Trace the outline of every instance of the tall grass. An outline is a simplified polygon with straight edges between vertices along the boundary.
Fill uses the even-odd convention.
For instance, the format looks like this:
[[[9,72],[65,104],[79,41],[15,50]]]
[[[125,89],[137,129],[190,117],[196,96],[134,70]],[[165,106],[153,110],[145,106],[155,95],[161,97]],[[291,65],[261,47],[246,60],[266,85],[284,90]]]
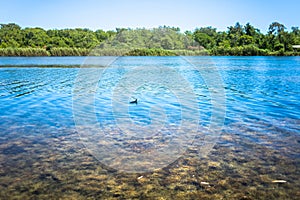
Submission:
[[[94,56],[181,56],[179,55],[186,56],[187,56],[207,55],[209,53],[208,52],[204,50],[174,50],[154,49],[147,49],[143,48],[137,49],[119,49],[113,48],[105,49],[97,48],[92,51],[89,55]]]
[[[80,48],[58,47],[53,47],[47,50],[43,48],[0,48],[0,56],[58,56],[114,56],[180,56],[180,55],[184,56],[188,56],[207,55],[207,52],[203,50],[175,50],[153,49],[144,49],[146,48],[138,49],[122,49],[112,48],[106,49],[96,48],[91,51],[88,49]]]
[[[176,55],[183,56],[204,56],[208,55],[208,51],[204,50],[172,50],[172,53],[173,51]]]
[[[247,46],[233,47],[216,47],[212,49],[209,51],[210,55],[225,56],[300,56],[300,52],[284,51],[282,48],[281,50],[272,52],[266,49],[260,49],[257,47],[253,45],[245,45]]]
[[[77,48],[61,47],[54,47],[49,50],[51,56],[87,56],[89,54],[89,50],[87,49],[81,48]]]
[[[96,48],[92,50],[89,55],[92,56],[122,56],[129,52],[131,50],[127,49],[123,49],[109,48],[103,48],[105,49],[100,48]]]
[[[176,53],[172,51],[168,50],[158,49],[135,49],[130,51],[125,54],[127,56],[176,56]]]
[[[228,56],[226,55],[235,56],[262,56],[269,55],[270,52],[267,50],[263,49],[259,49],[258,47],[251,45],[245,45],[247,46],[233,47],[216,47],[210,50],[210,54],[213,55],[219,55]]]
[[[23,56],[27,57],[32,56],[86,56],[89,54],[89,50],[87,49],[79,48],[59,47],[54,47],[47,51],[46,49],[42,48],[0,48],[0,56]]]
[[[49,56],[50,54],[46,49],[40,48],[0,48],[0,56],[33,56]]]
[[[105,49],[97,48],[91,51],[89,49],[81,48],[59,47],[54,47],[47,50],[43,48],[31,48],[33,47],[25,48],[0,48],[0,56],[23,56],[27,57],[32,56],[92,56],[201,56],[206,55],[229,56],[300,56],[300,51],[286,52],[282,50],[271,52],[269,50],[261,49],[253,45],[245,45],[247,46],[233,47],[215,47],[209,51],[205,50],[175,50],[153,49],[115,49],[117,48]]]

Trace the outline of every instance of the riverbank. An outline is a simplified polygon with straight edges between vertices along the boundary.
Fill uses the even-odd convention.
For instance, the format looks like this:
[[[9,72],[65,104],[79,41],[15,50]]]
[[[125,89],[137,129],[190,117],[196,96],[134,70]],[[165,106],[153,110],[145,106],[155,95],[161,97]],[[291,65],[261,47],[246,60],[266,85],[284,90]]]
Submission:
[[[227,48],[221,47],[217,47],[210,50],[176,50],[154,49],[150,48],[150,49],[143,48],[137,49],[104,49],[98,48],[91,50],[92,49],[82,48],[56,47],[51,49],[41,48],[0,48],[0,56],[17,57],[23,57],[56,56],[119,56],[205,56],[209,55],[216,56],[300,56],[300,52],[284,51],[274,51],[272,52],[268,50],[258,48],[254,46],[247,45],[240,47],[231,47]]]

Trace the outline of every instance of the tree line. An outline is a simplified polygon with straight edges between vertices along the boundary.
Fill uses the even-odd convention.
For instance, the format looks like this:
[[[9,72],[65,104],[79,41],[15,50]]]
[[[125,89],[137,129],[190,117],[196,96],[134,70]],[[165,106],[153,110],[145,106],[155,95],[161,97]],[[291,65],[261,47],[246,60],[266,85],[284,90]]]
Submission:
[[[274,22],[270,25],[266,34],[261,33],[259,29],[256,28],[249,23],[242,25],[238,22],[233,26],[229,26],[227,31],[217,31],[217,29],[212,27],[204,27],[198,28],[193,31],[185,31],[183,34],[178,27],[161,26],[157,28],[150,29],[140,28],[135,29],[125,28],[116,28],[116,30],[105,31],[100,29],[95,31],[81,28],[56,30],[58,29],[45,30],[41,28],[22,28],[18,25],[14,23],[4,24],[0,24],[0,56],[78,56],[93,55],[97,56],[106,55],[159,55],[163,56],[178,55],[268,55],[300,55],[300,51],[292,47],[295,45],[300,45],[300,31],[298,27],[292,27],[290,32],[282,23]]]

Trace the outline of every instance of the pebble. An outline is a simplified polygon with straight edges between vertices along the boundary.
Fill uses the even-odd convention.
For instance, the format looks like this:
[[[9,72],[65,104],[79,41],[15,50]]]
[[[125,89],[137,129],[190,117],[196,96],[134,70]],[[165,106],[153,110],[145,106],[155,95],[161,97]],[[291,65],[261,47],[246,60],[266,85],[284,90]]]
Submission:
[[[288,181],[282,180],[273,180],[272,183],[286,183]]]
[[[207,182],[200,182],[200,185],[204,185],[208,187],[210,187],[210,184]]]

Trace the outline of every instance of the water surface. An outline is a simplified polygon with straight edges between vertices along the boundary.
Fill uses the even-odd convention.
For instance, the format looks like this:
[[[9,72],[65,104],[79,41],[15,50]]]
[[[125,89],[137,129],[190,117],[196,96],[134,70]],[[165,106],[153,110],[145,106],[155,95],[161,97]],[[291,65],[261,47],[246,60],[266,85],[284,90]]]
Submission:
[[[62,58],[0,58],[0,199],[28,199],[71,198],[84,199],[93,197],[110,199],[126,199],[130,198],[155,199],[163,198],[168,199],[294,199],[300,195],[298,189],[300,185],[300,86],[300,57],[195,57],[203,68],[215,66],[221,75],[226,95],[226,116],[220,138],[212,151],[205,158],[199,158],[194,151],[188,150],[185,155],[162,169],[146,173],[121,173],[97,160],[83,145],[74,122],[72,97],[77,76],[80,70],[80,65],[86,61],[86,57],[68,57]],[[103,68],[104,78],[98,81],[95,93],[95,106],[97,120],[109,132],[115,131],[116,122],[112,110],[112,91],[120,82],[125,74],[133,68],[144,66],[159,66],[173,69],[189,82],[196,96],[200,112],[198,125],[203,132],[209,125],[212,113],[211,93],[202,77],[196,71],[185,67],[190,65],[180,57],[121,57],[109,68]],[[151,124],[153,117],[163,112],[167,126],[178,126],[182,120],[180,103],[175,95],[166,88],[153,84],[142,86],[127,97],[126,102],[137,97],[140,102],[136,105],[130,105],[128,112],[132,121],[137,124],[144,126]],[[141,152],[149,150],[150,145],[123,141],[118,141],[131,151]],[[174,81],[171,76],[166,76],[166,80]],[[275,183],[279,180],[287,181],[283,183]],[[193,113],[187,117],[194,118]],[[148,77],[156,75],[144,74]],[[191,126],[190,132],[196,128]],[[153,109],[158,104],[159,108]]]

